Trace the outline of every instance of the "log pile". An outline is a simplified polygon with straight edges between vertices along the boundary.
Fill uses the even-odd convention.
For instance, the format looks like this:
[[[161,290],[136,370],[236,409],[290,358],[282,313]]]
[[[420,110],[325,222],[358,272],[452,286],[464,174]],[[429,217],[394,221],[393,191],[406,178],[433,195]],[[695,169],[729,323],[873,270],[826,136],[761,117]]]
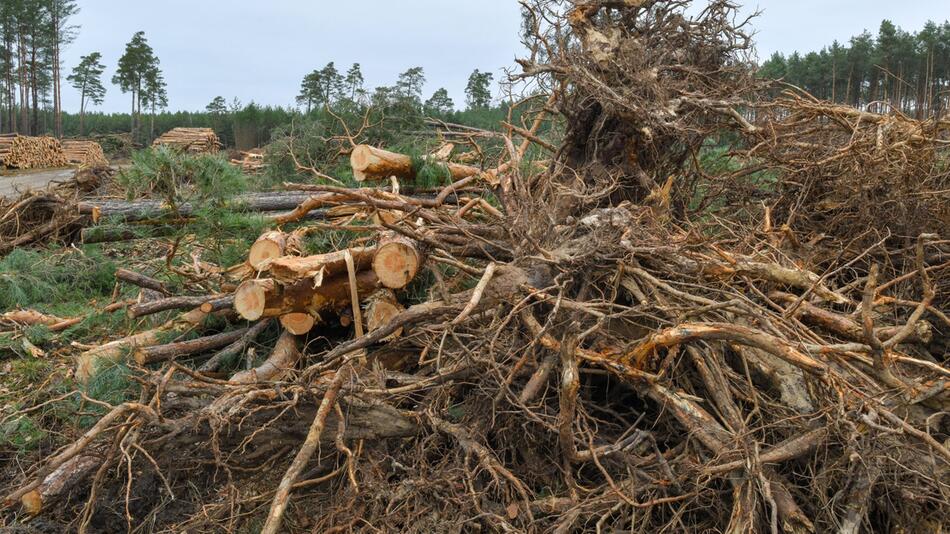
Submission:
[[[88,168],[109,166],[109,162],[106,158],[100,144],[91,140],[64,140],[62,143],[63,150],[68,163],[77,165]]]
[[[163,134],[154,141],[152,146],[167,146],[176,150],[186,152],[198,154],[205,153],[217,153],[222,146],[219,140],[213,129],[207,128],[191,128],[177,127]]]
[[[244,173],[249,174],[260,174],[265,168],[263,152],[258,149],[248,151],[240,151],[240,158],[232,158],[231,163],[241,168]]]
[[[11,168],[24,169],[47,168],[67,167],[68,161],[61,144],[57,139],[50,137],[34,137],[15,134],[1,134],[0,139],[0,165]]]
[[[136,399],[113,406],[79,438],[22,471],[3,503],[75,521],[151,522],[166,531],[312,532],[380,528],[390,531],[583,532],[940,532],[950,521],[950,321],[947,310],[950,248],[945,236],[925,233],[863,247],[842,246],[829,261],[818,251],[827,237],[802,233],[791,217],[776,225],[761,204],[774,190],[764,187],[738,204],[725,194],[694,204],[696,191],[722,186],[715,178],[690,189],[703,173],[693,157],[713,135],[765,136],[741,114],[752,75],[741,72],[747,44],[731,0],[713,0],[695,14],[682,0],[558,2],[526,0],[525,42],[546,51],[522,62],[526,77],[556,75],[561,83],[539,83],[552,92],[525,100],[522,125],[505,125],[493,169],[457,175],[431,197],[415,197],[397,188],[306,186],[311,196],[258,241],[252,267],[237,288],[208,290],[207,278],[189,286],[207,292],[205,303],[125,271],[121,281],[165,291],[162,306],[187,306],[185,313],[95,347],[80,357],[80,379],[97,359],[128,360],[140,389]],[[409,156],[372,147],[350,162],[368,180],[409,179],[419,173]],[[292,231],[359,233],[323,255],[296,255]],[[759,153],[758,163],[800,150],[800,134],[768,140],[780,154]],[[303,215],[328,205],[347,219],[308,225]],[[862,145],[880,118],[867,117],[848,124]],[[792,158],[778,162],[793,177],[815,164]],[[920,133],[914,142],[947,156],[945,143]],[[564,138],[539,139],[544,122],[556,123]],[[532,152],[551,159],[543,169],[531,164]],[[77,499],[57,508],[69,487]],[[877,234],[893,235],[886,219]],[[28,410],[57,400],[37,399]],[[175,514],[164,515],[174,494]],[[221,363],[243,353],[243,363]]]

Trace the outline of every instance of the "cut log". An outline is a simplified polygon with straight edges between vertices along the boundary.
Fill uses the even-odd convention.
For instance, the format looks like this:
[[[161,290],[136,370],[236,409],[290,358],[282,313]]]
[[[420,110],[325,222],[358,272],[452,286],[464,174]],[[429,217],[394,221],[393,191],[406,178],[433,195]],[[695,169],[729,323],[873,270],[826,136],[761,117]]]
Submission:
[[[248,256],[248,263],[256,270],[261,270],[267,261],[279,258],[299,249],[299,239],[297,234],[280,232],[281,231],[268,231],[259,237],[251,247]]]
[[[31,326],[41,325],[51,327],[61,323],[66,320],[55,316],[40,313],[34,310],[16,310],[0,314],[0,322],[7,322]]]
[[[92,455],[78,455],[63,464],[43,479],[39,487],[27,493],[21,497],[21,503],[25,511],[31,515],[36,515],[43,511],[62,497],[92,474],[102,463],[102,459]]]
[[[171,215],[178,217],[189,217],[195,214],[202,206],[191,203],[184,203],[178,206],[176,212],[171,213],[167,204],[163,201],[155,200],[122,201],[114,200],[92,200],[85,202],[80,202],[78,206],[80,214],[91,215],[97,212],[101,218],[114,220],[135,221],[160,218]],[[255,212],[282,212],[294,209],[311,197],[311,193],[301,192],[264,192],[238,195],[224,203],[225,207],[238,211]]]
[[[270,279],[250,280],[241,284],[235,294],[235,310],[246,320],[256,320],[262,317],[276,317],[291,313],[308,313],[318,318],[322,312],[338,313],[350,305],[349,281],[347,275],[343,274],[324,279],[322,285],[315,287],[312,280],[304,279],[289,285],[281,285]],[[381,286],[374,272],[367,270],[357,274],[357,290],[360,295],[370,295]]]
[[[200,309],[206,313],[211,313],[231,308],[233,308],[234,304],[235,296],[232,294],[209,300],[202,304],[201,303]]]
[[[189,308],[202,307],[207,303],[218,297],[206,296],[175,296],[141,303],[130,306],[127,310],[127,315],[131,318],[136,318],[173,309],[185,309]]]
[[[115,276],[119,280],[124,281],[140,287],[159,292],[166,295],[170,293],[164,283],[148,276],[125,269],[120,268],[116,270]]]
[[[143,365],[170,360],[183,356],[198,354],[229,345],[241,339],[249,329],[245,328],[181,342],[177,342],[154,346],[137,348],[134,353],[134,359],[139,365]]]
[[[67,162],[85,167],[100,167],[109,165],[102,148],[100,144],[94,141],[88,140],[64,140],[61,145]]]
[[[385,180],[392,176],[402,179],[413,179],[417,170],[414,168],[412,160],[409,156],[392,152],[366,145],[359,145],[351,152],[351,163],[354,179],[359,182],[370,180]],[[440,162],[438,157],[429,157],[424,159],[444,166],[454,181],[481,173],[480,168],[454,163]]]
[[[266,269],[273,279],[285,284],[295,283],[306,278],[315,278],[315,285],[321,285],[321,280],[347,271],[343,251],[338,251],[330,253],[303,257],[290,256],[279,258],[270,262]],[[356,247],[349,249],[358,272],[367,269],[371,266],[376,249],[375,247]]]
[[[401,234],[387,233],[380,238],[372,264],[373,269],[382,284],[386,287],[393,289],[402,289],[415,277],[422,265],[424,258],[417,243]]]
[[[158,137],[153,143],[153,147],[162,146],[167,146],[176,150],[185,151],[192,153],[216,153],[222,146],[213,129],[207,128],[189,128],[179,127],[171,130]]]
[[[392,290],[388,289],[381,289],[366,299],[365,313],[366,327],[368,332],[374,331],[389,323],[392,319],[400,313],[405,311],[405,307],[400,304]],[[401,336],[402,332],[402,328],[400,328],[392,334],[386,337],[383,341],[387,341]]]
[[[285,314],[280,317],[280,324],[289,332],[296,335],[302,335],[308,333],[313,327],[315,323],[315,319],[310,313],[296,312]]]
[[[234,297],[234,308],[242,317],[250,321],[254,321],[260,319],[263,315],[267,306],[267,302],[268,294],[275,295],[275,291],[278,287],[273,279],[256,279],[246,281],[241,284],[236,291]]]
[[[76,373],[77,379],[84,382],[94,375],[104,362],[119,362],[131,350],[141,347],[153,346],[161,343],[170,334],[181,334],[194,328],[204,322],[208,315],[199,309],[195,309],[156,328],[126,337],[89,350],[83,353],[78,357]]]
[[[298,341],[296,336],[289,332],[285,331],[280,336],[269,358],[261,365],[254,369],[237,373],[231,377],[230,381],[236,383],[246,383],[263,382],[277,380],[294,367],[301,356],[298,346]]]

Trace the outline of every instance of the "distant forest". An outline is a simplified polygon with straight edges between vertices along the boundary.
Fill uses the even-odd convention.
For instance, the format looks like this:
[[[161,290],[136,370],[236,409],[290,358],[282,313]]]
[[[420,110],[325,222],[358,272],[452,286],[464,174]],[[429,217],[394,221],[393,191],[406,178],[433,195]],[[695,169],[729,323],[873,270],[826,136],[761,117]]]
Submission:
[[[762,77],[778,79],[801,88],[819,98],[882,112],[894,109],[919,118],[945,115],[950,98],[950,22],[928,22],[920,32],[910,33],[896,26],[890,20],[883,20],[876,36],[867,31],[852,37],[846,46],[836,41],[817,52],[784,54],[776,53],[761,65],[759,73]]]

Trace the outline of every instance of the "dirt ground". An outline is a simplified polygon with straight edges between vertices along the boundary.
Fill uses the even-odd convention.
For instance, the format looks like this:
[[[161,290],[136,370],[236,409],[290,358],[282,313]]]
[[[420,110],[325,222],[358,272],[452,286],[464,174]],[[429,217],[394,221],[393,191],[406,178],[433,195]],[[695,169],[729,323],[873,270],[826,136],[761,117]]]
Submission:
[[[0,173],[0,197],[7,196],[14,196],[21,192],[31,189],[38,189],[45,188],[50,182],[63,181],[70,179],[76,170],[72,168],[61,168],[59,169],[46,169],[6,172]]]

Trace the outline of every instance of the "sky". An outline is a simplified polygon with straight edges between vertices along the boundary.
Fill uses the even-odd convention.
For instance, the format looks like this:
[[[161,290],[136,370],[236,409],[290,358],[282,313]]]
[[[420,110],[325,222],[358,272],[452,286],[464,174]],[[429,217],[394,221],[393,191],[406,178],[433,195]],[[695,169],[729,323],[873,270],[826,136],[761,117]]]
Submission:
[[[64,70],[67,74],[83,55],[99,50],[107,67],[104,77],[108,92],[101,111],[127,111],[131,106],[130,98],[109,82],[125,45],[135,32],[142,29],[159,58],[168,86],[170,110],[200,110],[216,96],[273,105],[293,105],[303,75],[332,61],[342,73],[354,62],[360,62],[368,89],[394,83],[399,73],[413,66],[423,66],[426,78],[425,97],[444,86],[458,105],[464,104],[464,88],[470,73],[476,68],[493,72],[497,81],[520,53],[519,10],[516,0],[205,0],[79,0],[80,12],[71,22],[80,26],[77,38],[63,54]],[[775,52],[815,51],[837,39],[843,43],[866,28],[874,33],[884,17],[908,31],[917,31],[927,19],[950,20],[950,0],[742,0],[744,13],[763,11],[753,24],[760,58]],[[64,88],[63,103],[65,110],[79,110],[79,96],[70,88]]]

